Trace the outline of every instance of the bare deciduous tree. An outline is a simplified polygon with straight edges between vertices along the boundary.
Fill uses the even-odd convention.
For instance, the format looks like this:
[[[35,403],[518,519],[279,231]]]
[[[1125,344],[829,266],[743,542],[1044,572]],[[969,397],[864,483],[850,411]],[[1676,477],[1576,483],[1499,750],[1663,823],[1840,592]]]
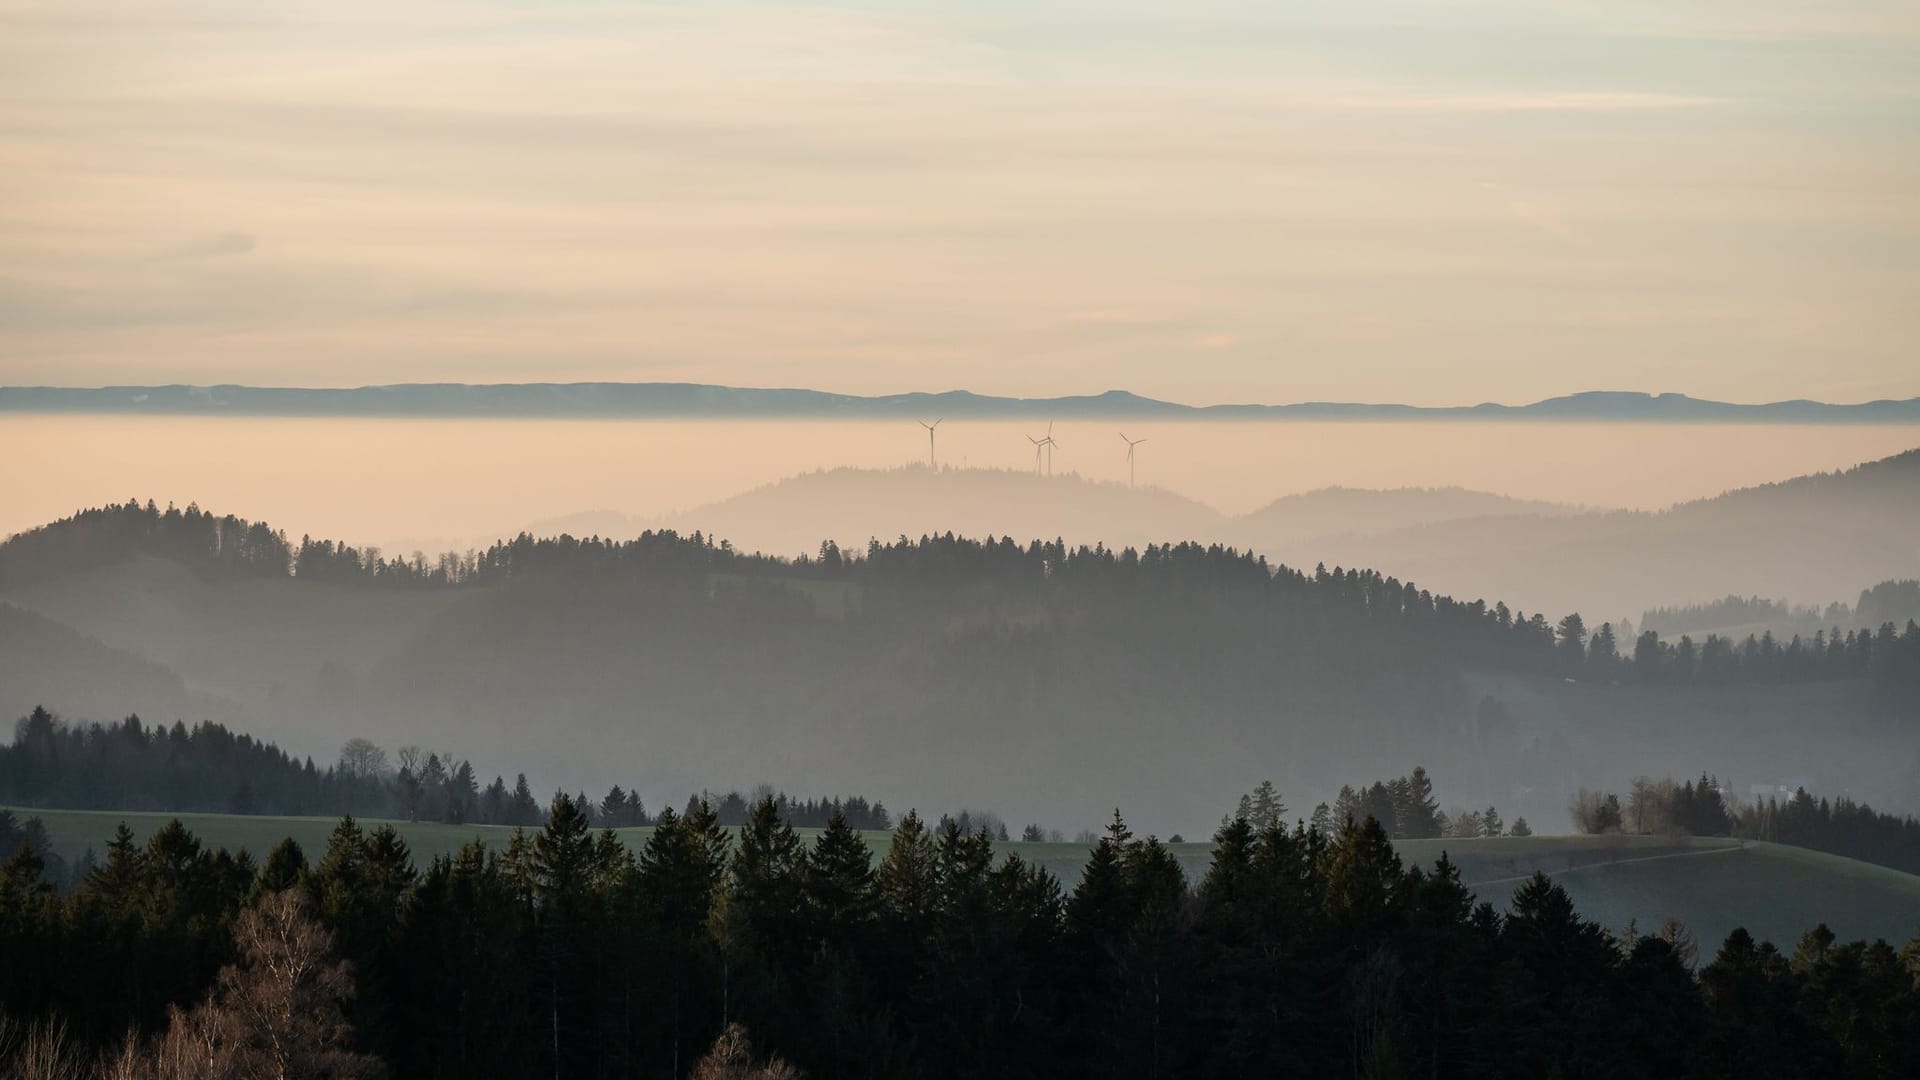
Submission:
[[[739,1023],[730,1023],[709,1052],[695,1067],[690,1080],[799,1080],[802,1074],[798,1070],[776,1057],[756,1064],[746,1030]]]
[[[57,1018],[28,1025],[0,1014],[0,1075],[12,1080],[84,1080],[90,1073],[83,1055],[68,1039],[64,1026]]]
[[[1672,805],[1675,786],[1671,779],[1656,780],[1643,776],[1635,779],[1629,793],[1625,810],[1625,824],[1630,831],[1639,834],[1652,834],[1666,832],[1671,824],[1668,819],[1667,808]]]
[[[425,762],[426,753],[417,745],[410,744],[400,747],[396,753],[399,767],[417,776]]]
[[[340,1007],[354,993],[348,964],[333,957],[331,936],[306,914],[297,891],[268,894],[257,907],[242,913],[233,930],[241,961],[222,970],[210,999],[190,1011],[173,1009],[166,1030],[144,1051],[131,1037],[118,1056],[106,1063],[100,1074],[112,1080],[373,1080],[384,1072],[376,1059],[350,1050],[352,1032]]]
[[[389,767],[386,752],[367,738],[357,736],[347,741],[341,748],[339,762],[340,770],[349,775],[362,778],[376,778],[384,775]]]
[[[1482,834],[1483,819],[1481,813],[1456,806],[1456,809],[1446,815],[1448,826],[1444,834],[1450,838],[1475,838]]]
[[[1568,807],[1573,822],[1581,833],[1594,834],[1620,831],[1622,824],[1622,812],[1617,796],[1581,787],[1576,793]]]

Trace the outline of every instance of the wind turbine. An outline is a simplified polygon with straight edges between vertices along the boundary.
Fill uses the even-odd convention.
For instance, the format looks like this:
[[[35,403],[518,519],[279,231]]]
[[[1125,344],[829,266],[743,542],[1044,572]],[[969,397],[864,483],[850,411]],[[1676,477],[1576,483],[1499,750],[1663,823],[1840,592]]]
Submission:
[[[1047,433],[1043,443],[1046,449],[1046,472],[1047,476],[1052,476],[1052,463],[1053,451],[1057,444],[1052,434],[1053,422],[1049,421]]]
[[[937,460],[935,452],[935,429],[944,422],[944,418],[939,418],[931,424],[921,421],[920,425],[925,428],[929,436],[929,454],[930,468],[937,468]]]
[[[1120,436],[1127,445],[1127,451],[1126,456],[1129,467],[1129,488],[1134,487],[1135,477],[1135,447],[1148,440],[1144,438],[1137,440],[1130,439],[1121,431]]]
[[[1050,435],[1045,439],[1036,439],[1032,435],[1026,436],[1035,448],[1035,472],[1037,477],[1042,474],[1042,458],[1045,448],[1051,441]]]

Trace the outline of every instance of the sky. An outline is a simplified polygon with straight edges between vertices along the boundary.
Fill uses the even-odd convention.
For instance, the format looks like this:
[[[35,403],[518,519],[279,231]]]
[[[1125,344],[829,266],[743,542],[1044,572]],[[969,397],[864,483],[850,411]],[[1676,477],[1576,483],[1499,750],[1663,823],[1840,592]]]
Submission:
[[[329,386],[416,381],[672,380],[878,393],[957,388],[1025,396],[1128,389],[1180,401],[1525,401],[1589,388],[1675,391],[1744,402],[1805,396],[1841,402],[1920,394],[1920,6],[1909,0],[1389,0],[771,3],[423,2],[408,0],[0,0],[0,384],[242,383]]]

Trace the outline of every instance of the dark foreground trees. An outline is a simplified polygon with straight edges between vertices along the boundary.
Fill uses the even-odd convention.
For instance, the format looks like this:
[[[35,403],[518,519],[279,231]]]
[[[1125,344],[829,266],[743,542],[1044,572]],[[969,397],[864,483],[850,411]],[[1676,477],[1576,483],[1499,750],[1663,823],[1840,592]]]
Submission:
[[[344,820],[315,861],[286,843],[261,863],[206,850],[176,826],[138,847],[124,836],[67,898],[42,885],[33,846],[23,845],[0,873],[1,1076],[22,1071],[25,1053],[66,1062],[79,1075],[518,1077],[955,1077],[1902,1077],[1920,1075],[1920,944],[1844,943],[1817,927],[1788,954],[1736,932],[1699,971],[1683,932],[1622,939],[1579,916],[1565,892],[1540,875],[1520,886],[1505,912],[1475,901],[1450,861],[1409,869],[1373,819],[1324,831],[1234,817],[1222,825],[1209,871],[1191,888],[1167,847],[1114,819],[1070,894],[1039,867],[997,855],[986,835],[905,816],[879,860],[843,818],[805,844],[769,801],[754,807],[736,836],[704,804],[662,820],[637,856],[562,796],[543,827],[492,853],[476,845],[417,869],[397,835]]]

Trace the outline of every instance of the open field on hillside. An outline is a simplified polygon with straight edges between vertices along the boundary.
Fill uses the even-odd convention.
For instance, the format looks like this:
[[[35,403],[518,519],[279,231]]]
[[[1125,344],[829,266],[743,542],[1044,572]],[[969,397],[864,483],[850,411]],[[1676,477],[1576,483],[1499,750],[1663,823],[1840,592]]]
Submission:
[[[1397,846],[1403,858],[1427,867],[1445,851],[1482,899],[1504,908],[1514,888],[1536,869],[1549,873],[1569,891],[1583,915],[1617,931],[1632,922],[1647,933],[1671,916],[1694,932],[1704,952],[1711,952],[1732,928],[1744,926],[1757,937],[1790,946],[1802,932],[1823,921],[1844,939],[1878,937],[1901,943],[1920,934],[1920,877],[1844,858],[1787,846],[1713,838],[1559,836],[1555,837],[1401,841]],[[289,835],[316,858],[337,818],[46,810],[15,808],[16,815],[41,817],[62,857],[75,858],[88,849],[99,853],[122,820],[142,839],[176,816],[208,846],[248,850],[258,857]],[[476,838],[498,848],[514,830],[499,826],[367,821],[365,825],[393,824],[421,863]],[[1046,867],[1070,889],[1086,859],[1087,849],[1076,843],[1010,843],[996,847]],[[1197,882],[1206,871],[1211,845],[1187,842],[1173,847],[1190,879]],[[637,851],[651,829],[618,829],[619,836]],[[867,838],[880,852],[889,835],[871,832]],[[800,830],[809,840],[817,830]]]

